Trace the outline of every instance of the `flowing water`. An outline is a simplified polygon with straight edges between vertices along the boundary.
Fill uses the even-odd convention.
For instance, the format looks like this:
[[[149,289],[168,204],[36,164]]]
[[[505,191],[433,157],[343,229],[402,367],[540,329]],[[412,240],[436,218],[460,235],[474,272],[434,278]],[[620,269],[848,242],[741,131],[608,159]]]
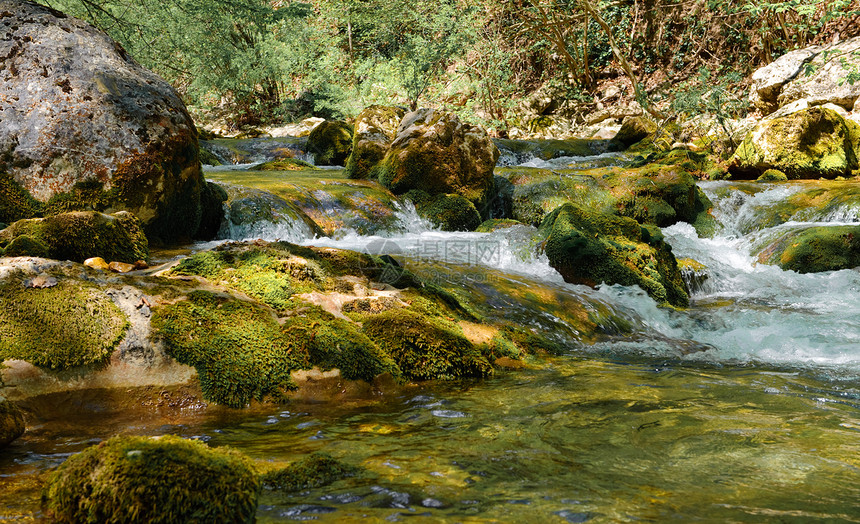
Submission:
[[[860,521],[860,273],[852,270],[803,275],[756,263],[755,247],[787,228],[859,221],[852,205],[819,213],[803,211],[761,227],[761,211],[805,190],[802,184],[759,184],[748,187],[703,182],[721,226],[715,238],[700,239],[690,225],[679,224],[663,230],[677,257],[692,257],[707,266],[707,278],[696,287],[689,310],[661,309],[639,289],[605,285],[597,290],[566,284],[534,251],[533,229],[519,227],[490,234],[434,232],[407,207],[401,211],[401,226],[384,236],[368,237],[344,231],[337,239],[293,238],[289,240],[393,255],[413,269],[484,298],[498,316],[515,315],[567,342],[568,355],[538,360],[526,369],[499,372],[490,379],[370,389],[337,402],[297,400],[281,406],[256,406],[244,411],[185,403],[177,393],[143,406],[132,392],[79,392],[25,401],[29,432],[0,454],[0,520],[40,520],[38,483],[43,473],[75,452],[115,434],[174,434],[237,448],[259,460],[285,465],[312,451],[324,451],[345,462],[362,467],[365,473],[325,487],[287,495],[264,491],[258,521],[581,522],[665,521],[734,522]],[[608,336],[595,344],[583,344],[566,328],[562,316],[504,294],[511,286],[554,294],[563,310],[565,300],[585,301],[611,309],[628,320],[633,332]]]

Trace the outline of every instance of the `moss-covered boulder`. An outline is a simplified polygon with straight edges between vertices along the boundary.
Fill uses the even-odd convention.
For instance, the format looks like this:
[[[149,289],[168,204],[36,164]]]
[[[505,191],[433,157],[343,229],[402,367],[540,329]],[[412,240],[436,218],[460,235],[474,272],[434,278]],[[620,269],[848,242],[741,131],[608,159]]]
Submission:
[[[799,273],[810,273],[854,268],[860,266],[860,226],[821,226],[787,230],[758,249],[757,257],[759,262],[778,266],[783,269],[795,271]]]
[[[610,148],[617,150],[623,150],[657,132],[657,125],[645,116],[628,116],[623,119],[621,128],[610,142]]]
[[[424,380],[443,378],[472,377],[482,377],[492,374],[493,368],[481,351],[458,331],[457,326],[441,318],[435,318],[406,310],[399,309],[387,311],[370,317],[364,321],[363,328],[364,333],[374,340],[385,350],[391,354],[406,377],[411,379]]]
[[[0,248],[6,256],[46,256],[50,258],[80,262],[93,257],[100,257],[106,260],[133,263],[140,260],[149,260],[148,240],[141,229],[141,222],[135,215],[124,211],[108,215],[90,211],[91,212],[70,212],[39,219],[20,220],[0,232]],[[19,236],[28,238],[26,246],[19,240]]]
[[[226,448],[214,449],[201,442],[173,436],[157,437],[115,437],[72,456],[50,475],[43,493],[44,508],[52,521],[65,523],[92,522],[132,523],[221,522],[254,523],[261,482],[249,459],[237,452]]]
[[[694,224],[703,236],[713,231],[714,224],[709,212],[713,204],[696,184],[696,179],[690,171],[674,163],[649,163],[638,167],[612,167],[584,170],[551,170],[519,167],[498,169],[497,173],[512,184],[512,218],[527,224],[538,226],[549,212],[568,202],[600,213],[631,217],[643,223],[664,227],[682,221]]]
[[[0,449],[4,448],[10,443],[20,437],[25,431],[25,427],[23,415],[15,404],[0,397]]]
[[[110,211],[127,210],[137,215],[151,240],[174,241],[195,237],[201,219],[200,196],[203,187],[196,128],[178,93],[169,84],[134,61],[117,42],[89,24],[28,0],[0,0],[0,7],[7,30],[3,40],[4,67],[0,68],[0,99],[5,100],[0,112],[0,172],[7,173],[38,202],[61,211],[85,210]],[[26,213],[12,218],[26,218]]]
[[[856,148],[860,139],[860,129],[855,123],[846,120],[829,108],[813,107],[789,115],[764,121],[751,131],[737,149],[730,161],[729,170],[733,178],[754,180],[770,168],[782,171],[790,179],[834,178],[838,176],[847,176],[858,167]]]
[[[344,165],[351,152],[352,147],[353,127],[344,121],[325,121],[313,129],[308,137],[307,146],[307,151],[314,155],[314,165]]]
[[[377,178],[376,168],[384,157],[390,144],[394,140],[398,126],[405,114],[404,110],[398,107],[374,105],[364,109],[355,119],[355,131],[353,137],[352,150],[346,164],[346,173],[349,178],[356,179],[373,179]]]
[[[274,315],[258,304],[204,291],[193,291],[185,300],[156,309],[153,313],[152,326],[157,336],[167,344],[167,353],[179,362],[196,368],[201,389],[206,399],[232,407],[243,407],[252,400],[262,400],[268,397],[278,400],[284,397],[285,392],[296,387],[291,376],[292,371],[308,367],[305,354],[282,331]]]
[[[421,190],[431,195],[444,194],[459,194],[474,203],[482,216],[488,218],[489,210],[487,206],[493,191],[493,171],[500,153],[483,129],[461,122],[456,115],[430,109],[422,109],[407,114],[399,125],[396,136],[379,167],[379,181],[397,195],[415,189]]]
[[[481,217],[473,203],[461,195],[451,194],[430,195],[420,190],[412,190],[405,195],[416,205],[416,210],[420,216],[428,220],[436,227],[444,231],[474,231],[482,222]]]
[[[0,282],[0,331],[3,335],[0,339],[0,360],[22,360],[46,369],[60,370],[82,366],[99,366],[106,363],[125,335],[128,327],[127,317],[102,290],[92,284],[59,277],[55,285],[48,287],[35,287],[31,279],[10,277]]]
[[[263,190],[251,188],[243,185],[223,184],[223,188],[227,196],[225,204],[226,216],[221,224],[220,237],[235,239],[254,238],[271,235],[277,232],[279,237],[288,240],[297,240],[308,238],[325,236],[325,231],[301,209],[296,205],[275,194]]]
[[[316,452],[292,464],[285,468],[269,472],[263,475],[263,482],[265,487],[285,492],[293,492],[325,486],[341,479],[354,476],[360,472],[359,468],[344,464],[325,453]]]
[[[595,286],[602,283],[628,285],[638,285],[659,303],[683,307],[689,304],[689,296],[669,244],[665,243],[659,230],[650,226],[644,226],[629,218],[602,214],[568,203],[547,215],[540,227],[541,232],[547,236],[545,250],[551,264],[567,282]]]

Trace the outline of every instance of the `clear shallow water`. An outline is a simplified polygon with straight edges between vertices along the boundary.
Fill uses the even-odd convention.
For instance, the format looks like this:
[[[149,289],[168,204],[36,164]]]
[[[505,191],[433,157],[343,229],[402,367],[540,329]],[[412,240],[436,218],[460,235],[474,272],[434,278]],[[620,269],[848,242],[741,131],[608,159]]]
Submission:
[[[26,404],[30,429],[24,437],[0,453],[0,520],[45,519],[39,514],[38,483],[42,474],[71,454],[115,434],[174,434],[238,448],[259,460],[285,465],[312,451],[324,451],[367,472],[324,488],[286,495],[265,491],[258,513],[259,522],[315,521],[586,522],[652,521],[757,522],[860,521],[860,273],[852,270],[803,275],[756,263],[752,250],[761,239],[796,224],[851,223],[859,221],[850,206],[787,217],[789,222],[766,228],[756,226],[762,211],[803,190],[793,184],[764,185],[764,191],[720,191],[720,184],[703,184],[716,205],[715,215],[723,227],[714,239],[700,239],[686,223],[663,231],[678,257],[693,257],[707,266],[708,276],[686,311],[662,310],[640,290],[607,285],[595,290],[563,283],[542,258],[534,256],[533,228],[515,228],[491,234],[437,232],[405,207],[398,227],[384,236],[363,237],[345,230],[337,239],[288,238],[292,241],[394,255],[409,267],[481,297],[496,314],[524,319],[568,343],[569,355],[534,362],[533,369],[503,371],[484,381],[414,385],[401,389],[370,391],[329,401],[294,401],[282,406],[258,406],[242,411],[173,402],[140,402],[132,391],[117,395],[95,392],[32,400]],[[555,297],[555,307],[563,309],[567,300],[593,303],[627,319],[633,333],[608,335],[594,344],[584,344],[565,326],[561,313],[500,292],[508,285]]]

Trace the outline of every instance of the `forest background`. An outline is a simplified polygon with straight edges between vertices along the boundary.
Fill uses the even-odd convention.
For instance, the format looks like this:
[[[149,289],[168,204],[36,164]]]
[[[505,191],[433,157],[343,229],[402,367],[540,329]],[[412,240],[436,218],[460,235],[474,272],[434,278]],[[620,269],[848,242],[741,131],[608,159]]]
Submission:
[[[50,6],[93,23],[119,41],[134,58],[172,83],[199,114],[225,119],[235,129],[300,120],[305,117],[350,118],[371,104],[437,107],[447,109],[504,137],[511,128],[530,129],[549,114],[579,122],[611,97],[615,104],[634,101],[668,119],[704,113],[741,117],[747,112],[747,82],[752,71],[791,50],[860,35],[860,0],[613,0],[314,0],[307,2],[284,0],[42,0]],[[860,72],[846,71],[846,80],[854,82]]]

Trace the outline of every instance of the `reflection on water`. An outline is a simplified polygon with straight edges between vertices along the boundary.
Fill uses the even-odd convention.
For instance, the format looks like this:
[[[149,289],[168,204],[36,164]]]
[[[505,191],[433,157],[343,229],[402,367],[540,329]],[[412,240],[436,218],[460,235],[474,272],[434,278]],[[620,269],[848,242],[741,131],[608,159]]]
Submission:
[[[749,522],[816,519],[860,520],[860,427],[860,392],[804,374],[743,368],[694,368],[680,363],[626,362],[569,358],[550,360],[545,368],[506,373],[485,381],[427,385],[346,402],[304,403],[255,407],[244,411],[166,403],[155,407],[128,399],[83,394],[58,406],[52,398],[26,404],[32,430],[0,455],[0,516],[28,515],[38,518],[38,476],[73,453],[114,434],[174,434],[238,448],[258,460],[286,464],[309,452],[324,451],[367,472],[323,488],[287,495],[264,491],[258,515],[259,522],[305,520],[340,522],[368,519],[397,521],[420,515],[450,521],[587,522],[670,519]]]

